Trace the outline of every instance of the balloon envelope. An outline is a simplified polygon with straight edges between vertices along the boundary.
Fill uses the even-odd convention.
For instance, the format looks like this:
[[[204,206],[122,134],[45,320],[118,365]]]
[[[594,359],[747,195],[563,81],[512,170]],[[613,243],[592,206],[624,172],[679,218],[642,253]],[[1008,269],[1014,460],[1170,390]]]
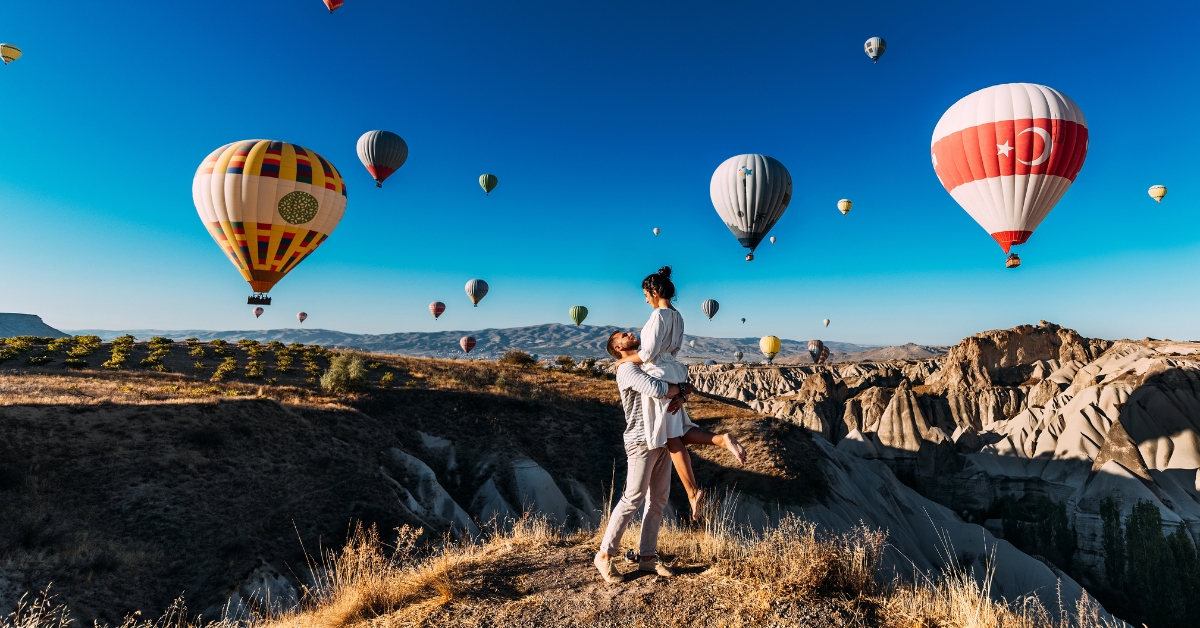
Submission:
[[[445,311],[446,305],[440,301],[436,301],[429,304],[429,309],[431,313],[435,318],[435,320],[439,318],[441,314]]]
[[[769,240],[771,244],[775,244],[776,242],[776,237],[772,236]]]
[[[848,214],[852,207],[852,201],[849,199],[842,199],[838,201],[837,206],[838,210],[844,215]]]
[[[298,320],[301,324],[306,320],[308,316],[306,312],[300,312],[296,315]]]
[[[464,353],[469,353],[475,347],[476,343],[476,339],[470,336],[465,336],[460,339],[459,344]]]
[[[775,357],[781,349],[781,342],[779,338],[774,336],[765,336],[760,341],[760,350],[766,357],[771,358]]]
[[[828,348],[819,340],[810,340],[808,344],[808,351],[814,363],[823,363],[829,354]]]
[[[1088,127],[1080,108],[1065,95],[1049,87],[1028,83],[1012,83],[985,88],[963,98],[949,108],[936,125],[931,142],[931,157],[936,174],[946,190],[997,242],[1006,254],[1014,246],[1025,242],[1071,185],[1082,167],[1088,148]]]
[[[357,142],[357,152],[360,160],[375,180],[377,187],[381,187],[384,180],[397,170],[406,162],[409,152],[408,146],[402,138],[396,134],[386,130],[373,130],[363,134]]]
[[[346,186],[338,170],[329,162],[313,151],[286,142],[267,140],[245,140],[222,146],[205,158],[193,178],[193,199],[199,215],[207,230],[256,293],[265,293],[321,245],[342,219],[347,203]]]
[[[330,13],[332,13],[343,5],[344,0],[324,0],[324,4],[328,7]]]
[[[654,228],[653,231],[654,235],[657,236],[660,234],[660,229],[658,228]]]
[[[743,355],[744,355],[742,351],[738,350],[739,351],[735,351],[734,356],[736,361],[740,361],[743,357]]]
[[[708,299],[702,302],[702,310],[709,320],[711,320],[719,310],[719,304],[716,300]]]
[[[743,325],[746,321],[746,319],[745,318],[741,318],[741,322]]]
[[[789,172],[778,160],[764,155],[746,154],[729,158],[716,169],[710,181],[710,198],[718,214],[743,247],[750,249],[751,254],[786,210],[792,195],[792,180]]]
[[[864,50],[869,57],[876,63],[885,51],[887,45],[885,40],[880,37],[870,37],[864,44]]]
[[[1161,202],[1167,193],[1167,187],[1160,185],[1155,185],[1150,187],[1148,191],[1149,195],[1157,202]]]
[[[14,45],[5,43],[0,43],[0,59],[2,59],[5,65],[21,57],[23,53],[22,53],[21,49]]]
[[[569,315],[571,319],[578,328],[588,315],[588,309],[583,306],[572,306],[569,311]]]
[[[260,307],[255,307],[252,311],[256,318],[260,317],[265,311],[264,308]]]
[[[495,175],[489,174],[484,174],[479,177],[479,183],[485,191],[485,195],[489,194],[495,188],[498,183],[498,179]]]
[[[696,343],[695,344],[695,340],[688,341],[691,348],[694,348]]]
[[[478,303],[488,293],[489,287],[486,281],[479,279],[472,279],[465,284],[465,292],[476,308]]]
[[[830,319],[823,319],[823,322],[824,326],[828,327],[830,323]]]

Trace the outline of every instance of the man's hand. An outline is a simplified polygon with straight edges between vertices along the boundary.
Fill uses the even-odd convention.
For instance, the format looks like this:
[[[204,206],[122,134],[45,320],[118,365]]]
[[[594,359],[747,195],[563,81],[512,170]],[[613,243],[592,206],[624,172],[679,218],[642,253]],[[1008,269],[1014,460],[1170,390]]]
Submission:
[[[687,400],[685,395],[680,394],[672,397],[667,409],[667,413],[674,413],[683,407]]]

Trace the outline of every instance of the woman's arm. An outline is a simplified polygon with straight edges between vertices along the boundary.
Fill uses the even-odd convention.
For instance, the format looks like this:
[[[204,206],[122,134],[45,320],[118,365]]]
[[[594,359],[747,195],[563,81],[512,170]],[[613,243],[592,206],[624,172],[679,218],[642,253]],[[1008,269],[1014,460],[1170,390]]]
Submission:
[[[641,346],[637,354],[643,362],[652,362],[661,352],[666,339],[662,337],[667,331],[663,323],[663,313],[656,308],[643,328],[641,335]]]

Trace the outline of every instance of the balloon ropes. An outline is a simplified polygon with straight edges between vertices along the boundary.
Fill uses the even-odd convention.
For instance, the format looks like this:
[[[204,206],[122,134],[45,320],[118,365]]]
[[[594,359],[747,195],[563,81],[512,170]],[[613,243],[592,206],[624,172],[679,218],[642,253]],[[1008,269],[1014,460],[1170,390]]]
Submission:
[[[703,312],[710,321],[715,316],[719,309],[719,304],[716,300],[708,299],[702,303],[701,308]]]
[[[484,174],[479,177],[479,184],[484,190],[486,195],[490,195],[490,191],[494,189],[498,183],[498,178],[492,174]]]
[[[193,199],[199,215],[207,230],[255,293],[247,300],[250,304],[269,305],[271,300],[266,293],[322,244],[338,225],[346,209],[347,197],[345,182],[336,168],[317,153],[287,142],[268,140],[246,140],[225,145],[215,150],[202,162],[193,179]]]
[[[762,353],[767,357],[768,363],[771,363],[774,357],[778,354],[781,349],[781,342],[779,338],[775,336],[765,336],[760,341],[759,346]]]
[[[446,309],[446,305],[440,301],[436,301],[429,304],[429,310],[434,317],[436,321],[440,316]]]
[[[588,315],[588,309],[583,306],[574,306],[570,308],[569,313],[570,319],[578,328]]]
[[[742,246],[750,250],[745,259],[749,261],[754,260],[754,250],[784,213],[792,197],[792,180],[789,172],[778,160],[764,155],[745,154],[729,158],[716,169],[710,181],[710,197],[716,211]]]
[[[1082,111],[1071,99],[1050,87],[1027,83],[1012,83],[985,88],[964,97],[947,110],[935,127],[931,142],[932,163],[939,180],[951,195],[997,242],[1009,257],[1006,264],[1009,268],[1020,266],[1020,259],[1010,248],[1025,243],[1073,182],[1083,165],[1088,150],[1088,127]]]
[[[465,286],[465,292],[474,305],[476,307],[488,292],[489,288],[487,282],[481,279],[471,279]]]
[[[887,45],[885,40],[880,37],[870,37],[864,44],[864,51],[872,60],[876,64],[879,59],[885,52]]]
[[[402,166],[406,162],[409,152],[408,146],[402,138],[394,133],[382,130],[372,130],[362,135],[357,142],[357,153],[361,161],[376,182],[376,187],[382,187],[382,182]]]

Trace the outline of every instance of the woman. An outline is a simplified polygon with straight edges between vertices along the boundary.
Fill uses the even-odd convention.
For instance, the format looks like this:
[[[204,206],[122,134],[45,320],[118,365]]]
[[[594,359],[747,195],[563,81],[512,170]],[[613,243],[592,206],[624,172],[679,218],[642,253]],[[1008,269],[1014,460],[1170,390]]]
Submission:
[[[677,361],[676,357],[684,343],[684,323],[682,317],[670,302],[677,296],[671,278],[671,268],[664,266],[656,273],[645,278],[642,285],[647,303],[654,308],[641,334],[641,346],[636,357],[624,358],[619,362],[640,362],[644,371],[650,376],[670,383],[681,384],[686,382],[688,373],[686,366]],[[744,450],[731,434],[715,434],[698,428],[689,418],[684,407],[673,413],[668,411],[670,399],[659,399],[647,396],[643,398],[647,447],[651,449],[666,446],[670,454],[674,465],[688,496],[693,520],[699,520],[705,493],[698,485],[685,444],[709,444],[727,447],[741,465],[744,461]]]

